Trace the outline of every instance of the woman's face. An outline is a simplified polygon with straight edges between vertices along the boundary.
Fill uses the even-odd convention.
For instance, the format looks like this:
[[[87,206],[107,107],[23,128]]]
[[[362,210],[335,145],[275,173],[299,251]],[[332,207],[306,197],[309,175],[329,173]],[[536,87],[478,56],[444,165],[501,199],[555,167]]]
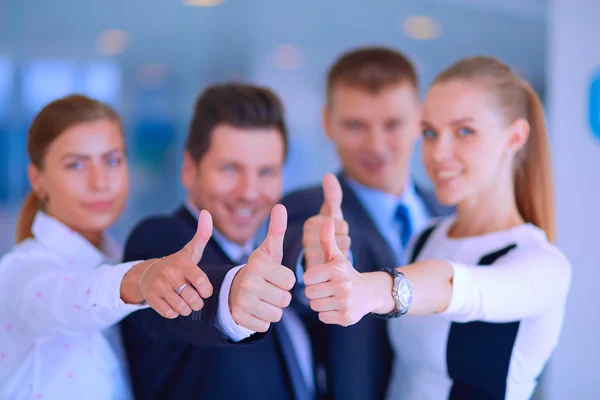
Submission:
[[[43,161],[42,170],[30,165],[29,175],[33,186],[39,196],[48,198],[45,208],[47,213],[86,237],[100,233],[112,225],[120,215],[125,205],[128,192],[128,170],[123,137],[120,126],[113,121],[107,119],[88,123],[77,124],[67,129],[50,145]]]
[[[481,193],[497,190],[506,191],[505,184],[512,184],[512,165],[513,153],[522,146],[527,136],[527,123],[522,120],[508,125],[502,114],[494,104],[483,86],[460,80],[451,81],[435,84],[427,94],[423,112],[423,140],[422,153],[426,170],[435,187],[436,196],[444,204],[457,204],[466,199],[481,198]]]

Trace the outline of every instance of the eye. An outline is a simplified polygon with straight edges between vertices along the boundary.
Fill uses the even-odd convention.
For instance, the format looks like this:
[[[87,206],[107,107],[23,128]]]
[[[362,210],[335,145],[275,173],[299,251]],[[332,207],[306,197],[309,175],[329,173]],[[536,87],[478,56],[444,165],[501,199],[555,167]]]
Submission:
[[[364,128],[364,124],[359,121],[348,121],[345,125],[346,129],[356,132],[360,131]]]
[[[277,175],[277,172],[275,168],[265,168],[260,171],[260,176],[265,177],[273,177]]]
[[[236,169],[234,165],[232,164],[226,164],[222,166],[221,169],[222,172],[229,172],[227,173],[235,172]]]
[[[385,127],[387,131],[392,131],[396,130],[400,128],[402,124],[401,123],[399,120],[391,120],[387,122]]]
[[[423,129],[422,134],[424,139],[433,139],[437,137],[437,134],[434,130],[430,129]]]
[[[458,134],[461,136],[466,136],[470,135],[474,133],[474,130],[470,128],[466,127],[463,127],[458,129]]]
[[[122,160],[123,161],[121,156],[114,155],[107,158],[106,163],[110,166],[118,166],[122,164]]]
[[[85,164],[81,161],[75,161],[71,162],[66,165],[67,169],[78,170],[79,170],[83,169],[84,165]]]

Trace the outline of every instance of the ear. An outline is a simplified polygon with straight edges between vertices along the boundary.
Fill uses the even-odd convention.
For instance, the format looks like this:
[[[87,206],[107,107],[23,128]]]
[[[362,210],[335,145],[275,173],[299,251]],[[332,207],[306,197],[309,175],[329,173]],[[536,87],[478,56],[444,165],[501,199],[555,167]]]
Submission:
[[[45,189],[43,186],[41,176],[41,172],[38,167],[30,163],[27,168],[27,172],[30,183],[33,190],[38,196],[44,196]]]
[[[182,165],[181,175],[182,183],[185,189],[191,190],[195,183],[197,175],[198,163],[187,150],[184,152],[183,167]]]
[[[327,104],[323,106],[322,111],[322,119],[323,129],[327,137],[331,140],[333,140],[332,137],[332,129],[331,124],[332,124],[330,112],[331,114],[331,111],[330,106]]]
[[[511,153],[514,154],[521,150],[527,142],[530,132],[531,128],[529,123],[523,118],[519,118],[512,122],[509,128],[510,133],[507,150]]]

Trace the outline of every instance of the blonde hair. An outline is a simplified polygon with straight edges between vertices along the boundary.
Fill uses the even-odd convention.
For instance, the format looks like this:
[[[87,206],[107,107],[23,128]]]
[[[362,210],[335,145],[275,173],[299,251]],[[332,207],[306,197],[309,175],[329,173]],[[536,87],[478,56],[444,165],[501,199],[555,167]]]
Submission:
[[[519,212],[525,221],[533,224],[545,231],[549,241],[554,242],[556,234],[556,223],[550,150],[542,104],[531,86],[516,76],[509,66],[492,57],[484,56],[475,56],[460,60],[439,74],[434,80],[433,84],[458,79],[480,84],[488,91],[498,108],[502,112],[508,123],[520,118],[526,119],[530,126],[530,134],[525,146],[515,155],[514,168],[514,178],[515,198]]]
[[[64,131],[77,124],[107,119],[118,123],[122,130],[121,120],[116,112],[108,105],[99,101],[80,95],[71,95],[52,102],[45,106],[34,118],[28,132],[27,149],[31,164],[42,171],[44,164],[44,160],[49,147]],[[43,208],[44,200],[39,198],[33,191],[26,196],[19,214],[16,230],[16,242],[18,243],[29,237],[33,237],[31,230],[36,213]]]

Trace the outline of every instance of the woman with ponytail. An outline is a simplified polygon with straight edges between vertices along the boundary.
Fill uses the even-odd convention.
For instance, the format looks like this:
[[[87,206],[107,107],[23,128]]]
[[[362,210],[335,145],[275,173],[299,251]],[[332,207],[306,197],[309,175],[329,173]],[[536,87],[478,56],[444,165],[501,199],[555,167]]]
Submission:
[[[181,251],[162,259],[121,263],[120,249],[105,232],[121,214],[128,193],[128,174],[122,127],[119,117],[108,105],[83,96],[73,95],[51,102],[35,117],[28,132],[29,178],[33,191],[25,200],[18,221],[15,248],[0,259],[0,399],[130,399],[131,395],[121,346],[115,324],[132,312],[149,306],[168,319],[203,308],[201,297],[211,296],[212,288],[206,276],[197,266],[203,248],[212,233],[212,223],[206,211],[200,215],[197,236]],[[176,289],[189,282],[188,298],[179,297]]]
[[[308,269],[303,276],[311,306],[323,322],[345,326],[355,323],[368,313],[390,319],[388,330],[395,353],[395,363],[387,398],[403,400],[456,399],[500,399],[523,400],[531,398],[540,375],[558,341],[571,279],[571,264],[553,243],[556,235],[549,147],[542,106],[534,91],[504,64],[490,57],[480,56],[460,60],[437,76],[427,93],[423,111],[423,160],[440,202],[457,207],[454,215],[436,220],[413,238],[408,250],[410,264],[379,272],[358,274],[337,247],[333,223],[326,222],[320,235],[326,264]]]

